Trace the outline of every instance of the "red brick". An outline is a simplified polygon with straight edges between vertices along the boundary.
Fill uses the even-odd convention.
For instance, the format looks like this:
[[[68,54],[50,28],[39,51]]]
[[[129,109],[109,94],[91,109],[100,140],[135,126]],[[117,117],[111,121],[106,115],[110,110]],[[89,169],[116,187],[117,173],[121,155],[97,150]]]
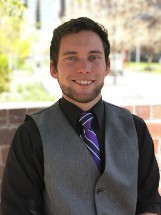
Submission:
[[[145,105],[141,106],[136,106],[135,112],[136,114],[137,115],[145,120],[151,119],[150,118],[150,106],[148,105]]]
[[[154,122],[152,123],[147,123],[147,125],[151,134],[154,139],[157,138],[161,138],[161,123]]]
[[[9,149],[9,145],[7,146],[2,148],[1,150],[2,160],[2,164],[5,164],[8,153]]]
[[[3,110],[5,109],[1,110],[0,111],[0,125],[2,125],[6,124],[7,120],[7,110]]]
[[[26,109],[25,108],[23,109],[11,109],[9,110],[9,114],[10,124],[19,124],[23,122],[25,118],[26,113]]]
[[[152,113],[151,111],[152,115],[152,119],[161,119],[161,105],[153,105],[152,108]]]
[[[1,109],[0,112],[0,117],[2,117],[6,116],[7,112],[7,110],[5,109]]]
[[[159,152],[159,139],[153,139],[154,145],[155,154],[158,154]]]
[[[13,128],[9,127],[11,128],[8,128],[4,127],[6,128],[1,128],[0,131],[0,145],[9,145],[10,144],[13,137],[15,133],[17,127]]]
[[[132,113],[134,113],[134,106],[122,106],[127,109]]]

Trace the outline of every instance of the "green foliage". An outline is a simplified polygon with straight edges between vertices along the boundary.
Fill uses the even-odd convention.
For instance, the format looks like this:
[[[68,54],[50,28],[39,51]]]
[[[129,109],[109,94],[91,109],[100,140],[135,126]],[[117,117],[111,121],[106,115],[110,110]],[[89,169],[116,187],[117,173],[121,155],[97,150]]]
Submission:
[[[22,18],[24,10],[24,5],[23,5],[21,0],[0,0],[0,17],[7,16]]]
[[[0,55],[0,93],[4,91],[7,91],[9,86],[8,87],[9,77],[9,71],[10,73],[8,66],[8,60],[6,56],[4,55]]]
[[[25,85],[20,85],[17,87],[18,93],[17,99],[20,101],[48,101],[53,100],[53,97],[49,95],[49,94],[42,83],[38,82],[34,83],[28,83]]]
[[[21,0],[0,0],[0,59],[4,59],[5,57],[5,70],[1,62],[0,64],[0,92],[6,91],[9,88],[7,87],[9,80],[9,75],[10,73],[13,69],[23,65],[24,62],[26,57],[29,56],[30,50],[31,45],[32,47],[32,38],[31,33],[26,32],[28,29],[26,24],[24,20],[23,19],[23,15],[25,8]],[[7,65],[9,61],[10,65]]]
[[[17,86],[17,90],[13,92],[10,92],[1,94],[0,99],[1,102],[32,102],[49,101],[53,101],[55,100],[55,96],[54,95],[50,95],[47,91],[42,83],[38,82],[30,82],[32,83],[21,84]]]
[[[145,72],[149,71],[147,72],[157,73],[161,74],[161,64],[157,63],[151,63],[150,66],[150,68],[148,62],[142,62],[138,63],[134,62],[127,62],[126,64],[126,68],[128,71],[141,72]]]

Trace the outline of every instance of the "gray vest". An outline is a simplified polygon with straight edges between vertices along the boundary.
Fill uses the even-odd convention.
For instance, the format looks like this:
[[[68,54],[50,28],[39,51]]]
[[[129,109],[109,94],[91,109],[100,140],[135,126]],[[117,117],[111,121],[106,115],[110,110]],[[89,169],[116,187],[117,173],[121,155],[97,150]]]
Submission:
[[[101,176],[92,158],[82,141],[65,117],[60,108],[57,101],[55,104],[48,108],[31,115],[38,127],[42,140],[44,156],[44,179],[45,183],[44,198],[45,214],[48,215],[128,215],[134,215],[136,210],[137,196],[138,162],[138,147],[137,134],[131,113],[125,109],[106,103],[105,104],[105,169],[103,174]]]

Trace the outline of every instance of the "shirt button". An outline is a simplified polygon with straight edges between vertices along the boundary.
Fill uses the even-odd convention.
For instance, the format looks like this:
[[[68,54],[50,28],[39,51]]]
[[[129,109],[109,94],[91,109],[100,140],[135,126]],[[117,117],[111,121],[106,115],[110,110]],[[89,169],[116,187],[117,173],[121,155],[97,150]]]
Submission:
[[[105,189],[104,188],[100,188],[97,190],[97,194],[99,194],[105,192]]]

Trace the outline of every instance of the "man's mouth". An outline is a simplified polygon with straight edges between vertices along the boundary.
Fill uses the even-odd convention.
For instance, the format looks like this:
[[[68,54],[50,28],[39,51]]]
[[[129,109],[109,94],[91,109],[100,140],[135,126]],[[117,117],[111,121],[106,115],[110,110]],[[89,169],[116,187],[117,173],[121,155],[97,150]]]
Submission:
[[[83,85],[88,85],[92,83],[94,81],[88,80],[75,80],[76,83]]]

